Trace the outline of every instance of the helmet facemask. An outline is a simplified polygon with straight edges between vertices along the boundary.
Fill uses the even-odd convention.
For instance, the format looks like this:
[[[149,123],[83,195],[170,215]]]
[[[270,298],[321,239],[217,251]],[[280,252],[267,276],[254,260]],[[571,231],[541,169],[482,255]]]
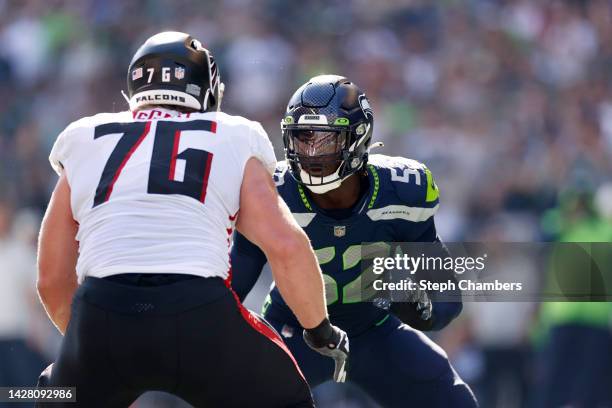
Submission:
[[[342,181],[360,169],[365,161],[356,154],[355,146],[362,140],[351,137],[351,129],[347,127],[313,126],[288,125],[282,124],[283,134],[286,150],[286,157],[291,168],[291,174],[311,191],[317,194],[322,194],[337,188],[341,185]],[[348,145],[353,140],[353,145]]]

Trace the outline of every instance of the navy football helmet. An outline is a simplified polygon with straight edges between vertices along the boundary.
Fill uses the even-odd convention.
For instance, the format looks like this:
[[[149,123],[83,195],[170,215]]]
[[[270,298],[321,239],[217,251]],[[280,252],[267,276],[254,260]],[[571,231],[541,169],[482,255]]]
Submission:
[[[298,89],[290,99],[281,126],[286,156],[289,166],[290,174],[314,193],[321,194],[332,190],[340,186],[343,180],[363,168],[367,161],[373,129],[373,113],[366,95],[354,84],[344,77],[335,75],[321,75],[312,78]]]
[[[146,105],[175,105],[193,109],[200,112],[219,110],[224,86],[221,82],[219,72],[212,54],[197,40],[185,33],[168,31],[157,34],[151,37],[137,50],[129,66],[127,78],[128,94],[128,102],[132,111]]]

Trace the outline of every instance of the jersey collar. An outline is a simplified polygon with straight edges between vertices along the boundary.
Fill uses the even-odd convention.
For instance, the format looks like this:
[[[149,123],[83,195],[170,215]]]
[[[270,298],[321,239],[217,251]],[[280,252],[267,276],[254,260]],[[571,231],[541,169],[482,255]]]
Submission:
[[[189,117],[191,113],[183,113],[176,110],[159,107],[149,107],[151,108],[142,109],[137,111],[133,111],[132,115],[134,119],[141,120],[164,119],[164,118]]]

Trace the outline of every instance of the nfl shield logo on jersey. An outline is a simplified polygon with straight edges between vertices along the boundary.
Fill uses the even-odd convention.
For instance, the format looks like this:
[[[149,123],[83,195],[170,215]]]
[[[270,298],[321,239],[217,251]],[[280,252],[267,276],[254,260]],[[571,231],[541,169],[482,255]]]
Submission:
[[[346,232],[346,227],[344,226],[334,226],[334,236],[337,237],[341,237],[345,236]]]
[[[183,79],[185,75],[185,69],[182,67],[176,67],[174,71],[174,74],[177,79]]]

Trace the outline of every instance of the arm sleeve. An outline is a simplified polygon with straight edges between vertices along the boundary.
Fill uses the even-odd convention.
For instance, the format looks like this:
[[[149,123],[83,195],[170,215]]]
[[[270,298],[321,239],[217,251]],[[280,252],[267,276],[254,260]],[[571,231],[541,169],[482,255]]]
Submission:
[[[454,296],[458,300],[453,302],[447,301],[436,301],[432,302],[431,330],[440,330],[445,327],[461,313],[463,307],[461,299],[461,292],[458,288]],[[426,242],[430,241],[439,244],[438,251],[441,257],[451,257],[449,250],[436,233],[434,218],[432,216],[431,221],[431,227],[423,234],[421,241]],[[451,280],[457,283],[456,275],[453,271],[449,273],[445,271],[439,273],[441,280]]]
[[[66,136],[67,130],[64,130],[58,137],[55,142],[50,153],[49,158],[52,167],[58,175],[61,175],[65,167],[67,158],[67,149]]]
[[[263,252],[255,244],[251,243],[248,239],[236,231],[233,244],[230,254],[232,269],[232,287],[242,303],[257,281],[267,260]]]
[[[432,174],[425,165],[414,166],[418,170],[421,182],[417,188],[400,190],[399,196],[411,205],[422,209],[423,216],[421,221],[414,223],[402,233],[401,241],[410,242],[427,242],[439,244],[428,251],[430,256],[438,256],[444,258],[450,256],[448,249],[439,239],[435,225],[434,216],[437,210],[439,202],[439,191]],[[392,304],[390,309],[400,320],[419,330],[439,330],[443,328],[459,315],[462,309],[461,295],[458,291],[451,295],[459,301],[437,301],[435,294],[428,294],[432,304],[432,314],[429,320],[422,320],[416,309],[416,303],[398,302]],[[442,282],[450,280],[456,282],[456,274],[452,271],[440,270],[442,271],[429,271],[427,275],[421,277],[431,281]]]
[[[390,309],[401,321],[416,329],[424,331],[435,330],[440,330],[445,327],[461,313],[462,309],[462,304],[460,291],[456,291],[459,292],[454,295],[459,301],[432,301],[432,314],[430,319],[426,320],[421,319],[415,308],[415,304],[403,302],[393,303]],[[431,251],[430,256],[438,256],[443,258],[451,256],[447,248],[437,235],[434,219],[432,217],[427,221],[428,225],[423,233],[417,241],[420,242],[431,242],[439,244],[434,251]],[[428,279],[440,282],[450,280],[456,282],[456,276],[454,272],[440,271],[433,271],[428,277]]]

